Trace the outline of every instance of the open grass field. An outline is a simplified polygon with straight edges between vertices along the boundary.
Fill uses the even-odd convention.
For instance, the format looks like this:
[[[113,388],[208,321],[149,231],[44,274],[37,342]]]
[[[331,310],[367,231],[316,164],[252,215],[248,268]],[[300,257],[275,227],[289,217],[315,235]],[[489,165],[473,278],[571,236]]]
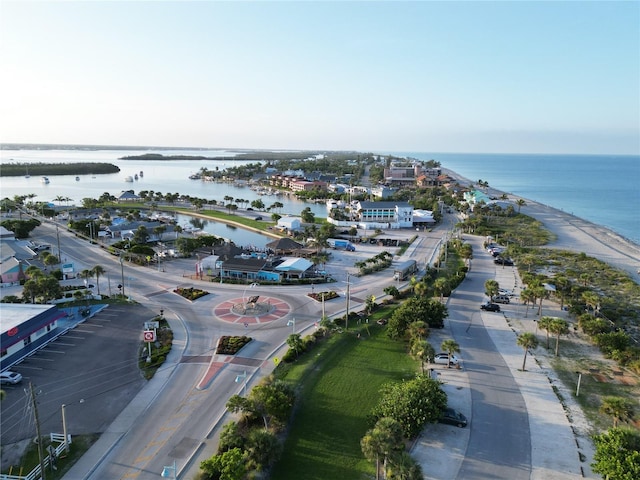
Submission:
[[[367,416],[379,399],[379,389],[383,384],[413,377],[419,370],[419,364],[407,355],[405,342],[391,341],[384,333],[384,328],[374,322],[380,315],[371,315],[372,323],[338,334],[334,334],[330,340],[306,353],[296,364],[288,368],[284,378],[299,387],[297,407],[281,460],[274,468],[271,478],[275,480],[322,479],[334,478],[343,480],[369,478],[375,474],[374,465],[366,461],[361,451],[360,440],[371,426],[367,421]]]

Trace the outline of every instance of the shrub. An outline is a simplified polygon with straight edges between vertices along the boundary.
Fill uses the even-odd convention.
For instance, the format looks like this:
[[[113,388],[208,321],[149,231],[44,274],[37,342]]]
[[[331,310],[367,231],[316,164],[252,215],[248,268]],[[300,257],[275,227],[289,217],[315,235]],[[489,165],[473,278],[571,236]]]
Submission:
[[[242,348],[252,340],[252,337],[242,336],[241,337],[235,336],[224,336],[220,338],[216,352],[217,354],[221,354],[234,355]]]

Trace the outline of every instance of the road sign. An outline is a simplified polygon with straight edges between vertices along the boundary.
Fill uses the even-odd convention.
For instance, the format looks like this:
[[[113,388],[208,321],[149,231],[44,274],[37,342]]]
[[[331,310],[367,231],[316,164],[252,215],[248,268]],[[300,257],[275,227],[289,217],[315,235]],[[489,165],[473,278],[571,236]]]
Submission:
[[[147,330],[158,329],[159,327],[159,322],[157,321],[146,321],[148,322],[144,322],[144,329]]]
[[[154,342],[155,340],[155,332],[152,330],[145,330],[144,333],[143,337],[145,342]]]

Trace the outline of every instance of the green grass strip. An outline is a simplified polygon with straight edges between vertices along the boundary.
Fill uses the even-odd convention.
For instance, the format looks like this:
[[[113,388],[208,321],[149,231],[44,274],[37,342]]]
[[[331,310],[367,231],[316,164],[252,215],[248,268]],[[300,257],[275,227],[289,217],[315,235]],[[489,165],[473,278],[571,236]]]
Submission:
[[[301,361],[287,371],[285,380],[297,383],[299,388],[297,408],[285,445],[283,456],[272,472],[271,478],[277,480],[305,478],[323,480],[330,478],[357,479],[374,475],[374,465],[365,460],[360,447],[360,440],[371,426],[366,418],[379,399],[379,388],[385,383],[411,378],[417,373],[417,364],[406,353],[406,345],[402,342],[394,342],[387,338],[382,327],[374,323],[368,326],[371,336],[364,325],[347,333],[337,334],[325,344],[305,354]],[[357,338],[358,331],[362,337]]]

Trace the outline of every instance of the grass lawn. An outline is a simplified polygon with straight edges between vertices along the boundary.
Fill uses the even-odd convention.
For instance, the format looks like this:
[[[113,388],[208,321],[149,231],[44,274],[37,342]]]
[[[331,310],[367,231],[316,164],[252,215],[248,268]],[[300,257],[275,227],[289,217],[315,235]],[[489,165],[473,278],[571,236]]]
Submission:
[[[372,315],[373,323],[368,325],[370,337],[365,325],[351,330],[347,333],[335,334],[330,341],[310,351],[294,365],[287,369],[284,379],[297,385],[299,389],[297,406],[281,460],[274,468],[271,478],[275,480],[294,479],[361,479],[375,475],[374,465],[365,460],[360,447],[360,440],[371,426],[367,421],[367,416],[379,399],[379,390],[382,384],[412,378],[418,370],[418,364],[406,354],[406,345],[402,342],[393,341],[387,338],[382,327],[376,324]],[[362,338],[356,338],[359,331]]]

